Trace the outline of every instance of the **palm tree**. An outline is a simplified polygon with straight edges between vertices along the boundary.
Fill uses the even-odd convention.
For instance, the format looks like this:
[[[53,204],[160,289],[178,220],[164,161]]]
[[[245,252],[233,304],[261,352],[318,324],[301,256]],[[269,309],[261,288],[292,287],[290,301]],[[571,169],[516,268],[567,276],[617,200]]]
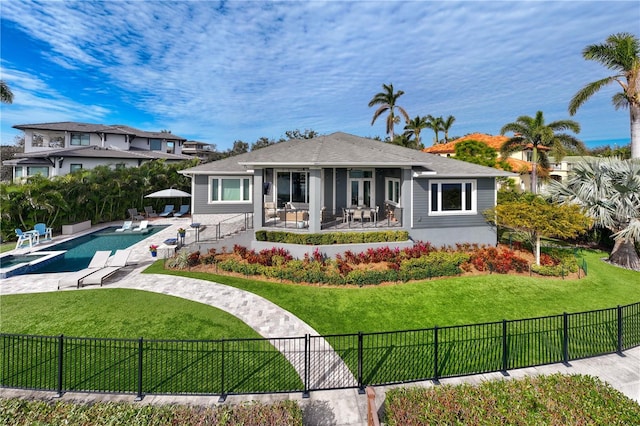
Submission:
[[[403,133],[409,138],[413,135],[415,142],[415,146],[418,150],[423,148],[420,137],[421,130],[427,128],[427,122],[425,117],[416,116],[416,117],[408,121],[404,128],[405,132]]]
[[[449,134],[448,136],[449,131],[456,119],[453,115],[449,115],[446,120],[442,120],[442,131],[443,129],[445,135],[444,140],[445,138],[445,143],[447,143],[449,138]]]
[[[427,123],[427,128],[428,128],[432,129],[435,133],[435,137],[434,144],[432,145],[437,145],[439,142],[439,131],[444,130],[443,127],[443,121],[442,117],[434,117],[431,115],[427,115],[426,119]]]
[[[555,133],[564,130],[570,130],[576,133],[580,133],[580,125],[572,120],[560,120],[545,124],[544,116],[542,111],[538,111],[535,117],[521,116],[514,122],[504,125],[501,130],[502,135],[508,132],[513,132],[514,136],[507,140],[501,148],[501,157],[506,158],[514,152],[532,149],[532,172],[531,191],[537,194],[537,172],[538,166],[544,169],[549,169],[549,162],[547,153],[539,148],[549,148],[557,161],[560,161],[565,154],[567,148],[572,148],[581,153],[587,152],[584,144],[573,136],[565,133]]]
[[[616,93],[612,99],[615,109],[628,106],[630,111],[631,135],[631,158],[640,158],[640,40],[635,36],[628,33],[620,33],[609,36],[604,44],[596,44],[587,46],[582,52],[585,60],[595,60],[616,73],[613,75],[588,84],[575,94],[569,105],[569,114],[574,115],[582,104],[603,87],[615,82],[621,86],[622,92]]]
[[[405,123],[410,120],[408,115],[404,108],[396,104],[398,98],[404,94],[404,92],[400,90],[394,94],[393,84],[388,85],[383,84],[384,91],[376,94],[369,103],[368,106],[381,105],[374,113],[371,125],[373,125],[378,117],[385,112],[389,110],[389,114],[387,118],[386,131],[391,141],[394,141],[394,125],[400,122],[400,117],[395,115],[394,110],[397,108],[401,115],[405,118]]]
[[[607,157],[583,161],[575,165],[569,178],[564,182],[552,182],[549,188],[549,192],[553,198],[562,203],[576,203],[585,209],[587,215],[594,219],[595,225],[612,231],[615,242],[613,249],[609,257],[609,261],[625,267],[640,271],[640,260],[634,246],[635,242],[640,242],[640,160],[636,159],[622,160],[615,158]]]
[[[0,80],[0,101],[3,103],[11,104],[13,101],[13,94],[12,92],[4,80]]]

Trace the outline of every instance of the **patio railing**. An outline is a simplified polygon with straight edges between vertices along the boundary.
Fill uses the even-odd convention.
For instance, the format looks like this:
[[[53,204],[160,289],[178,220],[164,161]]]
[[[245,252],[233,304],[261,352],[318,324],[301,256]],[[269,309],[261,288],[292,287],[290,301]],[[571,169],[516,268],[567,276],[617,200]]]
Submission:
[[[56,391],[60,394],[69,391],[82,391],[135,394],[140,399],[146,394],[201,394],[220,395],[222,400],[228,394],[304,392],[323,389],[354,388],[364,391],[365,386],[426,380],[507,370],[615,353],[640,345],[640,302],[614,308],[533,318],[468,325],[388,332],[262,339],[194,340],[164,340],[89,338],[0,334],[0,386],[5,387]]]

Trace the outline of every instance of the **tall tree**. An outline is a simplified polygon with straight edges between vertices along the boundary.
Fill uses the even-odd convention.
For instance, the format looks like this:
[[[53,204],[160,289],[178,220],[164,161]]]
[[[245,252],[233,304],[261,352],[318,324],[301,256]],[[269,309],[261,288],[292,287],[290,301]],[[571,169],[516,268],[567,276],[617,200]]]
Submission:
[[[12,92],[4,80],[0,80],[0,101],[3,103],[11,104],[13,101],[13,97],[14,97]]]
[[[427,127],[433,130],[435,134],[435,137],[433,145],[436,145],[440,143],[439,138],[439,132],[444,130],[443,127],[443,121],[442,117],[433,117],[431,114],[426,116]]]
[[[446,119],[442,119],[442,117],[440,117],[442,120],[442,129],[444,132],[444,139],[446,144],[449,140],[449,131],[456,119],[454,116],[450,115]]]
[[[374,113],[371,124],[372,126],[379,116],[388,111],[389,113],[386,122],[386,132],[389,136],[390,140],[394,141],[394,125],[400,123],[400,117],[395,115],[395,109],[397,109],[404,118],[406,123],[410,120],[409,116],[403,107],[397,105],[397,99],[405,93],[401,90],[394,93],[393,84],[383,84],[383,92],[376,93],[367,106],[372,107],[379,104],[378,108]]]
[[[547,151],[539,148],[548,148],[557,161],[561,160],[567,148],[572,148],[581,153],[587,152],[584,144],[573,136],[566,133],[555,133],[559,131],[570,130],[576,133],[580,133],[580,125],[572,120],[560,120],[545,124],[543,111],[538,111],[535,117],[521,116],[514,122],[504,125],[501,130],[502,135],[508,132],[513,132],[514,136],[507,140],[501,148],[502,157],[506,158],[514,152],[532,149],[532,168],[531,191],[537,194],[537,184],[538,166],[545,169],[549,169],[549,163]]]
[[[587,46],[582,52],[584,59],[598,62],[616,73],[597,81],[588,84],[575,94],[569,105],[569,114],[574,115],[582,104],[603,87],[615,82],[621,86],[622,91],[615,94],[612,99],[615,109],[628,107],[630,111],[631,157],[640,159],[640,40],[635,36],[628,33],[620,33],[609,36],[604,44],[596,44]]]
[[[423,147],[420,136],[422,130],[427,128],[427,124],[426,117],[422,116],[423,117],[417,116],[407,122],[404,128],[405,132],[403,133],[409,138],[414,137],[415,145],[416,149],[422,149]]]
[[[615,243],[609,259],[613,263],[632,269],[640,271],[640,259],[635,248],[635,243],[640,241],[640,159],[622,160],[608,157],[586,160],[575,165],[569,178],[563,182],[552,182],[548,191],[552,197],[562,203],[574,203],[584,208],[588,216],[594,219],[595,225],[612,231]]]

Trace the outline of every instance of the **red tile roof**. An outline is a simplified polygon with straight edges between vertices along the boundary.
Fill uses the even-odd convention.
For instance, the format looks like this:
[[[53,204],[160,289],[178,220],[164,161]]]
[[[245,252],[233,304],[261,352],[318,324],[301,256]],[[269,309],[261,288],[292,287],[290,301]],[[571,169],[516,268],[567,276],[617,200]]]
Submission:
[[[472,133],[444,144],[439,144],[425,149],[422,151],[434,154],[439,154],[454,153],[456,144],[464,141],[468,141],[472,140],[481,142],[494,149],[498,152],[502,146],[510,137],[500,135],[496,136],[480,133]]]

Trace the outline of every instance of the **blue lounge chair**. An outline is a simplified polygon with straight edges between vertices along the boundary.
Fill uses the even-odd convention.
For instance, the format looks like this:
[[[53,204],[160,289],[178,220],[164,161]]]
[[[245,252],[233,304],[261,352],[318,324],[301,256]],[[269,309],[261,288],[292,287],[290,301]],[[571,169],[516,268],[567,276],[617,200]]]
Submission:
[[[158,215],[162,217],[167,217],[173,213],[174,209],[174,205],[165,205],[164,210],[163,212]]]
[[[180,217],[184,215],[189,213],[190,207],[189,205],[181,205],[180,210],[172,215],[175,217]]]

